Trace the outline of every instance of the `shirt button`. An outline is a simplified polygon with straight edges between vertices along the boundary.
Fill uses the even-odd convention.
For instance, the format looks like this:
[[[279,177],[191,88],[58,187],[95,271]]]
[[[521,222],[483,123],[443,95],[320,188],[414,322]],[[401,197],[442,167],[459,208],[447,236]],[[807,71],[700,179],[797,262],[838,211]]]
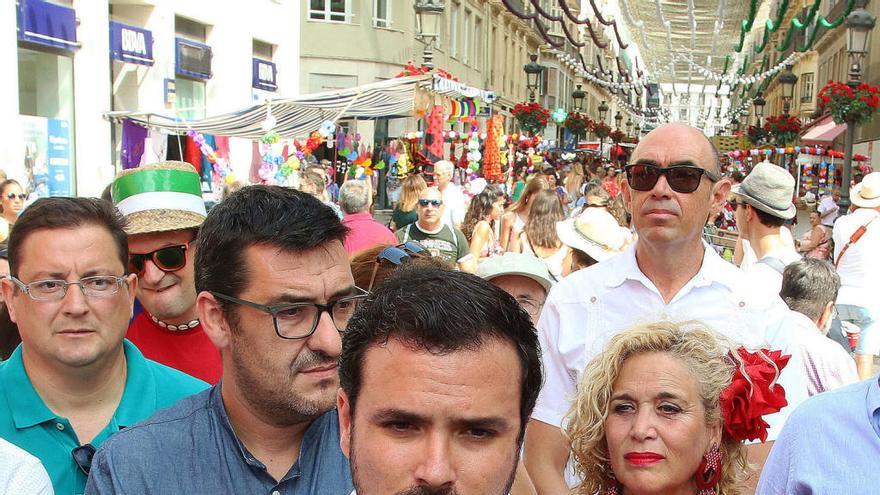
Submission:
[[[281,495],[279,490],[274,490],[271,495]]]
[[[744,301],[740,301],[739,303],[739,307],[741,308],[745,307],[746,303]]]
[[[65,428],[64,424],[60,423],[56,423],[56,427],[59,431],[63,431]]]
[[[597,299],[594,295],[593,297],[591,297],[590,301],[591,303],[595,303]]]

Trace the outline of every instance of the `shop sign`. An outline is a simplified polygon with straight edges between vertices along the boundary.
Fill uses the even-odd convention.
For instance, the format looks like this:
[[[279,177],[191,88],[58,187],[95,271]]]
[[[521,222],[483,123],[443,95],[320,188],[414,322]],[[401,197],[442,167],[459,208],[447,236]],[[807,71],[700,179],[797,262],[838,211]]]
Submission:
[[[49,196],[71,196],[71,175],[69,131],[69,124],[66,120],[48,119],[48,145],[47,149],[48,167],[48,178]]]
[[[56,196],[71,196],[73,192],[71,187],[72,181],[72,172],[70,150],[70,130],[68,121],[34,116],[20,116],[22,128],[22,135],[25,152],[22,174],[27,178],[27,188],[39,197]]]
[[[277,84],[276,80],[277,70],[275,63],[257,58],[253,58],[252,73],[252,87],[258,89],[273,91],[277,90]]]
[[[80,47],[76,35],[76,17],[75,10],[71,8],[41,0],[19,0],[17,15],[17,28],[19,40],[72,51]]]
[[[210,79],[212,76],[211,66],[212,56],[212,51],[210,46],[190,40],[182,38],[176,38],[175,61],[175,71],[177,75],[181,75],[198,79]]]
[[[112,59],[137,64],[152,66],[154,62],[153,55],[153,41],[151,31],[117,22],[110,21],[110,47]]]

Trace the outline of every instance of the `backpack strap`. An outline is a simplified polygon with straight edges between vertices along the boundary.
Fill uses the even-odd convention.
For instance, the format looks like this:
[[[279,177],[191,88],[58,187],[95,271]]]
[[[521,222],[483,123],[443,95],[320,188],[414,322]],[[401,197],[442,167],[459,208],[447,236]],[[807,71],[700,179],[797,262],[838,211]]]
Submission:
[[[786,264],[781,260],[777,258],[773,257],[765,257],[760,260],[756,263],[761,263],[766,265],[778,272],[778,273],[783,274]]]

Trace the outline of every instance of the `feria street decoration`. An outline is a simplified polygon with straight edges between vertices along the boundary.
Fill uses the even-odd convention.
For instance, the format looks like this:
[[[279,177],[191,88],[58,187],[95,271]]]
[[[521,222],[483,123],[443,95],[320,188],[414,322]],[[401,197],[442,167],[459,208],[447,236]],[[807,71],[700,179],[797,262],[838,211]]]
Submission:
[[[522,129],[533,136],[541,133],[547,125],[550,115],[550,111],[535,102],[530,103],[522,103],[515,105],[512,113],[514,117],[519,123]]]
[[[835,123],[840,124],[850,122],[860,125],[870,122],[880,102],[880,91],[877,86],[871,86],[865,83],[860,83],[855,89],[842,82],[829,80],[827,85],[820,90],[818,97],[820,109],[829,110]]]

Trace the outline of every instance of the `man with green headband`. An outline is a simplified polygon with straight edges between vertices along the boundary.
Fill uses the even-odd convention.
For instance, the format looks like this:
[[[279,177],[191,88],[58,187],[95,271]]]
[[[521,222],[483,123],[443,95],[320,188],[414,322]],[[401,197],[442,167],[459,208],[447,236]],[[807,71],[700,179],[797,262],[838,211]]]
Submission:
[[[144,309],[130,324],[127,336],[147,357],[213,384],[221,377],[220,354],[201,328],[196,308],[196,295],[193,264],[196,234],[207,213],[201,194],[200,178],[193,167],[184,162],[162,162],[120,172],[111,186],[112,200],[128,222],[129,270],[138,276],[137,297]]]

